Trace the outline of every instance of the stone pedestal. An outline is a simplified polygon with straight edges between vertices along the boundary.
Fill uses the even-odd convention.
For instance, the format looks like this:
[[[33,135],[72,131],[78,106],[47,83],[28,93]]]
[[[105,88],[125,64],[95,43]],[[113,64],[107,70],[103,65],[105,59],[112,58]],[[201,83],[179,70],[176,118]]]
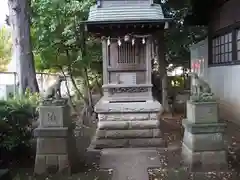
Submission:
[[[72,162],[72,158],[74,147],[74,137],[70,125],[71,125],[70,114],[70,109],[68,105],[66,100],[62,99],[62,100],[46,102],[46,101],[40,106],[39,111],[40,115],[39,119],[40,123],[39,127],[35,129],[34,134],[37,139],[37,144],[34,173],[38,174],[42,174],[62,172],[70,173],[71,166]]]
[[[95,149],[110,148],[115,148],[138,147],[165,147],[165,143],[162,136],[159,126],[160,122],[157,117],[157,113],[161,110],[161,104],[156,101],[134,102],[113,102],[105,101],[102,99],[95,105],[95,110],[98,114],[99,121],[98,126],[95,137],[90,146]]]
[[[204,102],[198,103],[187,102],[187,119],[183,120],[182,124],[185,129],[184,134],[182,149],[182,155],[184,162],[192,167],[211,167],[209,166],[216,167],[225,167],[227,164],[225,146],[224,148],[223,134],[226,127],[226,123],[218,123],[218,110],[217,103]]]

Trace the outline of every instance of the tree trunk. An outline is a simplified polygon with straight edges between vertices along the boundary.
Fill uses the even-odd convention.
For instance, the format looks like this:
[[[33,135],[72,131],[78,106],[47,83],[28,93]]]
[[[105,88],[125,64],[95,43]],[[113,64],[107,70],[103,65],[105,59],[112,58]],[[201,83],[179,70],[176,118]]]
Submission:
[[[36,79],[36,75],[34,63],[34,59],[32,51],[32,47],[30,33],[30,1],[28,0],[8,0],[9,12],[10,23],[12,30],[13,46],[13,50],[14,54],[13,56],[17,62],[17,70],[19,85],[19,91],[20,95],[24,94],[26,90],[26,88],[28,88],[33,92],[39,92],[39,89],[38,84]]]
[[[87,100],[81,92],[77,86],[76,82],[73,77],[71,71],[68,71],[68,74],[73,85],[73,86],[75,89],[79,97],[82,98],[82,99],[86,105],[87,101]]]
[[[85,84],[84,82],[85,86],[86,94],[88,98],[88,106],[92,108],[93,107],[92,102],[92,94],[91,94],[89,81],[87,69],[85,67],[84,69],[84,78]]]
[[[90,113],[91,116],[93,112],[92,99],[92,95],[90,89],[88,73],[88,71],[87,67],[84,67],[83,71],[84,81],[86,88],[86,94],[88,98],[88,107],[91,109],[87,112]],[[83,59],[86,58],[87,55],[86,42],[87,41],[86,36],[85,30],[83,25],[81,25],[81,33],[82,31],[81,35],[82,35],[80,44],[82,52],[82,57]]]
[[[162,104],[165,112],[169,112],[168,94],[168,83],[167,74],[166,65],[167,67],[165,52],[164,34],[163,30],[162,32],[158,33],[157,40],[156,49],[157,47],[156,51],[159,64],[159,72],[161,77],[162,91]]]

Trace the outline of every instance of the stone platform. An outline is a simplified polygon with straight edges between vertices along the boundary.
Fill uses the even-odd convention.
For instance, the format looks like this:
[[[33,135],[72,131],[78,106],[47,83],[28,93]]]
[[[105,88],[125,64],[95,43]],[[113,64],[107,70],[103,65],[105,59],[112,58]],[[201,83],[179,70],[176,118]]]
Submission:
[[[185,129],[183,140],[182,151],[183,158],[185,162],[186,163],[191,165],[192,166],[207,166],[213,164],[220,167],[221,168],[225,166],[227,166],[226,157],[227,157],[227,153],[225,149],[223,138],[223,134],[226,127],[226,123],[206,123],[196,124],[191,122],[186,119],[182,121],[182,123]]]
[[[162,137],[162,134],[160,130],[160,122],[158,119],[158,114],[161,109],[161,105],[158,101],[135,102],[127,102],[121,103],[119,102],[115,103],[107,101],[100,100],[95,107],[95,112],[98,113],[98,120],[99,118],[98,126],[95,137],[90,145],[95,149],[112,148],[141,147],[165,147],[165,142]]]

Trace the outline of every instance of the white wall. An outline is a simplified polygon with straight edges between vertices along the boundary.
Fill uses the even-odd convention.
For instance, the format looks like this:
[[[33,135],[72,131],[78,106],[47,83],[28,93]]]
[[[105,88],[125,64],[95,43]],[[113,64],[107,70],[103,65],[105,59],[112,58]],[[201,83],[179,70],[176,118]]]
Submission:
[[[202,70],[200,74],[209,84],[210,85],[212,90],[216,95],[219,99],[220,107],[220,118],[227,120],[233,121],[240,124],[240,65],[227,66],[209,67],[208,66],[208,41],[207,39],[191,46],[191,60],[192,64],[197,59],[204,59],[204,62],[202,66]]]
[[[13,87],[17,88],[17,77],[16,73],[12,72],[8,72],[4,73],[5,72],[0,72],[0,100],[3,96],[5,100],[7,97],[6,93],[7,94],[14,92],[12,88]],[[36,76],[39,87],[40,93],[42,94],[55,82],[58,75],[50,74],[40,74],[38,72]],[[63,96],[68,96],[66,85],[64,80],[61,85],[61,92]],[[71,95],[74,95],[74,89],[70,79],[71,78],[67,78],[67,82],[69,90]],[[17,93],[17,90],[16,91]]]

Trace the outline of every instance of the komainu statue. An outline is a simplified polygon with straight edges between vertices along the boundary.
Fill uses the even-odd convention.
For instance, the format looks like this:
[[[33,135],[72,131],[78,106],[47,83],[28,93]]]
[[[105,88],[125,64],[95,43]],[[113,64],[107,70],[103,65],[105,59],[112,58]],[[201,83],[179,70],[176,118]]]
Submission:
[[[192,88],[191,97],[190,96],[191,101],[198,102],[209,102],[216,101],[216,98],[212,92],[210,87],[208,83],[201,78],[195,73],[190,73],[189,75],[193,78],[194,84]]]
[[[59,76],[53,85],[50,86],[46,91],[44,95],[44,99],[58,99],[62,98],[61,93],[61,85],[62,81],[63,81],[67,80],[62,76]]]
[[[195,73],[190,73],[190,75],[193,79],[195,82],[194,89],[195,89],[193,93],[198,93],[196,94],[203,93],[211,93],[211,89],[208,83],[201,78]]]

